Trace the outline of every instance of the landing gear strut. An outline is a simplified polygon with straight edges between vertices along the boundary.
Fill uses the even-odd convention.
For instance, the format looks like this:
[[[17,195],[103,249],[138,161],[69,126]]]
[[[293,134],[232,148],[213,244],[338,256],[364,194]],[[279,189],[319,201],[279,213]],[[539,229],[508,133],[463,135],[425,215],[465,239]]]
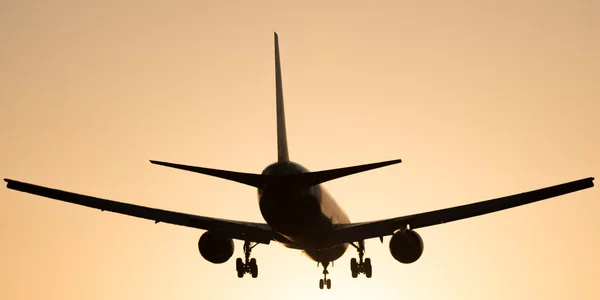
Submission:
[[[325,285],[327,289],[330,289],[331,287],[331,279],[328,279],[326,275],[330,273],[327,270],[327,268],[329,264],[329,262],[324,262],[323,265],[324,270],[323,271],[324,278],[319,280],[319,288],[322,289],[323,289]]]
[[[255,243],[252,245],[250,241],[245,241],[243,248],[245,256],[245,260],[243,262],[242,258],[236,258],[236,269],[238,278],[242,278],[246,272],[247,273],[251,274],[252,278],[256,278],[258,275],[258,269],[257,264],[255,258],[250,259],[251,250],[259,243]]]
[[[363,261],[364,254],[365,252],[364,241],[360,241],[356,244],[352,243],[350,244],[357,249],[359,256],[359,261],[357,262],[356,258],[352,258],[350,264],[352,276],[353,278],[357,278],[358,274],[365,274],[367,278],[371,278],[372,274],[372,269],[371,262],[370,258],[365,258]]]

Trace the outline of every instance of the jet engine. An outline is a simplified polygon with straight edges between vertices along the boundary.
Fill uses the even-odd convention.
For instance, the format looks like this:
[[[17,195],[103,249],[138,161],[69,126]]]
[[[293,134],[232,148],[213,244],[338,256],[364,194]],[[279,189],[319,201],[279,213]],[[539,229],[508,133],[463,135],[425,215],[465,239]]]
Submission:
[[[392,237],[389,245],[390,251],[393,257],[398,261],[405,264],[409,264],[414,262],[419,259],[423,252],[424,246],[422,239],[419,234],[412,230],[408,230],[403,232],[401,231],[396,232]]]
[[[229,258],[233,255],[234,251],[234,244],[232,239],[223,237],[207,231],[200,238],[198,242],[198,248],[201,255],[208,261],[217,264],[223,263],[229,260]]]

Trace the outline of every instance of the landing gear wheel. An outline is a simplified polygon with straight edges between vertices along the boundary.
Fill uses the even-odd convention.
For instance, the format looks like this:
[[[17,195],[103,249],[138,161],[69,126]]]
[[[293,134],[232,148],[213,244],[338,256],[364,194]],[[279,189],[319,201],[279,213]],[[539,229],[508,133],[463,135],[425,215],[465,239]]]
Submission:
[[[329,264],[329,262],[324,262],[326,263],[322,263],[324,269],[323,272],[324,278],[320,279],[319,282],[319,288],[322,289],[323,289],[325,285],[329,290],[331,287],[331,280],[327,278],[328,273],[327,268]]]
[[[236,261],[236,269],[238,278],[242,278],[245,272],[244,268],[244,264],[241,258],[237,258]]]
[[[257,278],[258,274],[258,268],[257,266],[256,259],[252,258],[250,261],[250,271],[252,278]]]
[[[364,272],[367,278],[371,278],[372,274],[372,267],[370,258],[366,258],[365,261],[365,263]]]
[[[359,256],[359,260],[352,258],[350,262],[351,273],[353,278],[357,278],[358,274],[365,274],[367,278],[371,278],[372,274],[371,258],[364,258],[365,249],[364,246],[364,241],[359,241],[356,246],[354,243],[350,244],[357,249]]]
[[[251,245],[250,241],[246,241],[243,248],[245,256],[245,260],[242,260],[242,258],[236,258],[236,269],[238,278],[241,278],[247,273],[251,274],[252,278],[257,278],[258,274],[258,269],[257,264],[255,258],[250,259],[250,255],[251,251],[257,244]]]

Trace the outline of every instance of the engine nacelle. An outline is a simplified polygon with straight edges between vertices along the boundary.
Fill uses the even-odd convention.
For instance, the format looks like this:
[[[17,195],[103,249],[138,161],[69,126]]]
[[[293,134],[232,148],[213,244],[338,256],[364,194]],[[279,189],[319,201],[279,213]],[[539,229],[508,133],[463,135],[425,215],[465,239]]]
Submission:
[[[200,238],[198,242],[198,248],[201,255],[208,261],[217,264],[223,263],[229,260],[229,258],[233,255],[234,251],[234,244],[232,239],[223,237],[207,231]]]
[[[412,230],[408,230],[404,232],[399,231],[394,234],[391,239],[389,245],[390,251],[393,257],[398,261],[405,264],[409,264],[414,262],[418,260],[422,254],[424,249],[424,245],[422,239],[419,234]]]

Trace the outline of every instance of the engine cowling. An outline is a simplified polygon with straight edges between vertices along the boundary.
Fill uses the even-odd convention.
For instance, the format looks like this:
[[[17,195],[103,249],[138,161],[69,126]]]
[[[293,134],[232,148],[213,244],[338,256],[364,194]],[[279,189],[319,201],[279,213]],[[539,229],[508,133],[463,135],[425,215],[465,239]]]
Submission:
[[[205,232],[200,238],[198,242],[198,247],[199,251],[203,258],[210,262],[217,264],[223,263],[229,260],[229,258],[233,255],[234,251],[234,244],[232,239],[223,237],[209,232]]]
[[[414,262],[418,260],[422,254],[424,249],[424,245],[422,239],[419,234],[412,230],[408,230],[404,232],[399,231],[394,234],[391,239],[389,245],[392,256],[398,261],[405,264],[409,264]]]

